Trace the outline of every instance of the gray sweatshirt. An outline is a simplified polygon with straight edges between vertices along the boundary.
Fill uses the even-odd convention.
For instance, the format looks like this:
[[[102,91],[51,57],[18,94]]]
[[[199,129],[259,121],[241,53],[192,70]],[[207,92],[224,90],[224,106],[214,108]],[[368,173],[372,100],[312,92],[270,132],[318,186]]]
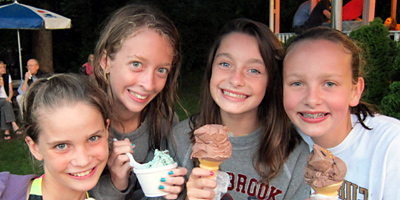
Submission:
[[[99,180],[97,184],[89,193],[94,196],[96,200],[121,200],[130,199],[134,200],[143,199],[151,199],[144,196],[143,192],[137,179],[135,173],[132,173],[130,177],[130,182],[128,187],[125,191],[121,192],[115,188],[111,181],[110,175],[107,168],[103,173]],[[129,139],[131,143],[135,144],[135,147],[133,155],[136,161],[140,163],[146,163],[152,160],[154,156],[154,151],[150,150],[149,143],[149,137],[148,122],[146,119],[135,131],[128,133],[123,134],[118,132],[114,129],[110,128],[110,137],[116,137],[119,141],[125,138]],[[164,150],[166,147],[165,141],[161,145],[161,150]],[[178,123],[177,115],[174,122],[174,124]],[[157,198],[150,198],[153,199],[165,199],[162,197]]]
[[[288,159],[285,163],[282,172],[268,183],[264,183],[258,182],[261,178],[252,165],[254,155],[257,151],[260,143],[261,131],[259,129],[248,135],[239,137],[230,137],[229,139],[232,145],[232,157],[220,164],[220,169],[228,173],[231,181],[228,189],[228,193],[221,198],[224,200],[248,200],[252,199],[287,200],[292,200],[296,199],[303,200],[310,196],[310,188],[305,182],[303,178],[303,170],[306,164],[306,160],[309,153],[308,148],[304,141],[301,141],[290,155]],[[179,165],[188,169],[188,173],[185,179],[188,179],[193,168],[193,163],[190,157],[192,152],[191,149],[192,147],[189,134],[190,130],[188,120],[184,120],[175,126],[173,131],[175,136],[176,146],[170,146],[170,154],[174,155]]]

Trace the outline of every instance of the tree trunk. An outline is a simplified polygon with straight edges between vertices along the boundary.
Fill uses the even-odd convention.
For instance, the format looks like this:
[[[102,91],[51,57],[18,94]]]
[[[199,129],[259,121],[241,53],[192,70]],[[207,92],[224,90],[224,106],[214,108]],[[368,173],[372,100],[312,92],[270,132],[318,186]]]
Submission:
[[[33,47],[32,49],[34,57],[35,58],[39,61],[39,64],[40,70],[49,73],[53,73],[53,58],[52,37],[52,32],[49,30],[47,30],[42,29],[38,31],[34,31],[33,35],[33,42],[32,40]]]
[[[49,30],[42,29],[38,31],[34,31],[32,35],[32,49],[33,53],[32,54],[39,62],[39,64],[40,70],[48,73],[52,73],[54,72],[53,67],[53,57],[52,36],[52,32]],[[50,0],[43,0],[41,1],[37,1],[37,7],[51,11],[52,11],[53,5]]]

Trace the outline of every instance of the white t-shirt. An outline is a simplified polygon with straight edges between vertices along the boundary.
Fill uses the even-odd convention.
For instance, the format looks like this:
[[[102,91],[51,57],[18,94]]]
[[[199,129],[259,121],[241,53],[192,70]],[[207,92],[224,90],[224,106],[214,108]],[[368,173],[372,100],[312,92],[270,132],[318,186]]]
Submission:
[[[347,137],[337,146],[329,149],[334,155],[342,159],[347,164],[347,172],[344,183],[341,188],[339,199],[363,200],[400,199],[400,192],[398,192],[400,185],[400,120],[379,114],[373,117],[368,116],[364,123],[373,130],[366,130],[358,121],[355,115],[351,116],[353,128]],[[311,138],[298,130],[303,138],[312,150],[313,142]]]
[[[8,98],[8,96],[5,90],[5,87],[3,86],[1,86],[0,91],[0,98]],[[10,75],[9,74],[9,79],[8,84],[12,83],[12,80]],[[4,84],[6,84],[5,82]]]

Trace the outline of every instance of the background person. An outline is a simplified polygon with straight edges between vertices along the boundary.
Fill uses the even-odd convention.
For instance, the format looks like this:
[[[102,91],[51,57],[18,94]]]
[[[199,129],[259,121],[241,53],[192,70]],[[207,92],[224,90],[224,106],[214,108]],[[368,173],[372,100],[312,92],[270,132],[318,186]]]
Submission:
[[[3,61],[0,61],[0,130],[4,130],[4,139],[7,140],[11,139],[10,131],[11,129],[17,133],[15,134],[21,134],[21,133],[17,124],[12,104],[13,91],[12,82],[11,76],[7,73],[6,72],[6,63],[5,65]]]

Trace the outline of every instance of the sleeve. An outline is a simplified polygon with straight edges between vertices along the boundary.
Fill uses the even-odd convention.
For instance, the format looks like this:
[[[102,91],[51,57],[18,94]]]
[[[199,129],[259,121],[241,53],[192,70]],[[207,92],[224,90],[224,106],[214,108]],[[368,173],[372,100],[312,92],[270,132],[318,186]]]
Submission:
[[[393,140],[391,142],[386,153],[385,154],[386,164],[383,165],[384,166],[386,165],[386,172],[383,184],[384,185],[383,192],[383,199],[400,199],[400,193],[398,192],[398,188],[400,185],[400,172],[399,168],[400,164],[400,151],[400,135]]]
[[[21,88],[24,82],[24,79],[21,79],[21,82],[19,88],[18,86],[18,91],[19,95],[21,95],[25,93],[25,92],[22,91]]]
[[[128,188],[124,191],[122,192],[116,189],[112,183],[111,179],[110,174],[102,174],[97,184],[93,189],[89,191],[90,195],[94,197],[97,200],[125,200],[130,191],[132,190],[133,186],[131,179],[129,179],[129,183]]]
[[[304,178],[304,167],[306,166],[307,158],[309,154],[308,146],[304,143],[306,142],[301,141],[301,142],[292,153],[292,154],[287,162],[290,168],[293,168],[290,171],[291,176],[289,185],[286,191],[285,197],[284,198],[285,200],[298,199],[308,199],[311,193],[311,187],[305,183]]]

